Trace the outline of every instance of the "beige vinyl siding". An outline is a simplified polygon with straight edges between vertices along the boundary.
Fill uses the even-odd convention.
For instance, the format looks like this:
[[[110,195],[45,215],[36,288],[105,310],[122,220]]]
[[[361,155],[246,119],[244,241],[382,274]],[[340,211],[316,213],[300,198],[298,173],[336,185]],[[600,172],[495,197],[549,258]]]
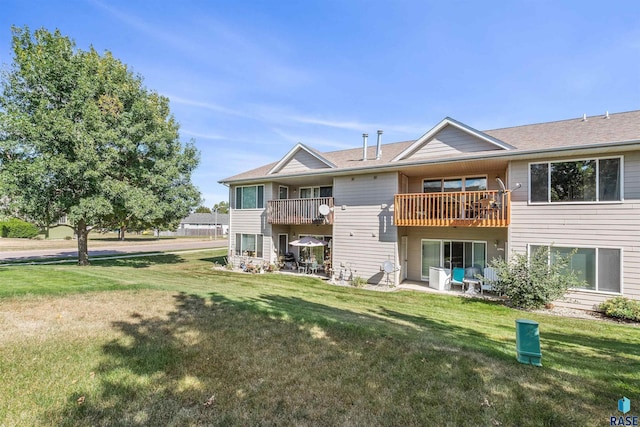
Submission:
[[[272,251],[271,226],[267,221],[266,204],[273,196],[273,183],[260,183],[259,185],[264,185],[264,194],[265,208],[261,209],[230,209],[229,242],[229,253],[232,254],[235,248],[235,237],[236,233],[245,234],[263,234],[263,258],[268,259],[273,256]],[[235,196],[235,186],[230,187],[230,199]]]
[[[277,173],[295,173],[304,172],[309,170],[329,168],[329,166],[315,157],[305,150],[299,150]]]
[[[480,139],[454,127],[447,125],[430,140],[407,158],[413,160],[440,157],[454,154],[493,150],[500,150],[501,148],[495,145]]]
[[[640,300],[640,152],[624,153],[624,202],[574,204],[570,203],[528,204],[528,175],[529,161],[512,162],[510,185],[520,182],[522,187],[512,193],[511,225],[509,229],[509,238],[510,250],[525,253],[529,244],[552,245],[566,247],[587,247],[618,248],[622,249],[622,289],[624,296]],[[586,291],[576,291],[568,294],[569,302],[557,302],[561,304],[584,309],[592,309],[594,305],[613,296],[609,294]],[[613,157],[619,154],[608,153],[597,157]],[[551,160],[571,159],[574,157],[564,157]]]
[[[422,281],[422,239],[462,241],[473,241],[486,242],[487,254],[487,262],[495,258],[503,258],[505,251],[505,243],[507,236],[507,230],[500,228],[492,229],[488,228],[452,227],[402,227],[398,234],[408,236],[407,280]],[[498,246],[495,245],[497,239]]]
[[[334,192],[335,204],[333,234],[333,267],[338,272],[342,266],[351,266],[354,275],[367,279],[371,283],[385,282],[386,278],[380,271],[384,261],[390,260],[397,265],[397,229],[393,223],[393,198],[397,191],[398,183],[397,173],[387,173],[383,174],[371,174],[348,177],[338,177],[334,179]]]

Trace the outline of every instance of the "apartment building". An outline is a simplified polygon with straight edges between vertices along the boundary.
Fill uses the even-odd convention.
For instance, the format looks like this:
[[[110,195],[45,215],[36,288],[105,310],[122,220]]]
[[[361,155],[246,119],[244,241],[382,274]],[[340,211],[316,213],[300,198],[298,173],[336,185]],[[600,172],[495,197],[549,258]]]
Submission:
[[[416,140],[383,144],[380,130],[373,145],[364,134],[362,147],[323,153],[303,144],[297,144],[278,161],[219,181],[230,189],[229,254],[274,262],[290,250],[300,253],[288,243],[303,236],[313,236],[328,243],[314,254],[327,260],[334,274],[345,270],[372,283],[390,280],[382,265],[394,265],[391,280],[396,284],[406,280],[428,282],[433,269],[450,270],[456,267],[484,267],[494,257],[508,258],[514,252],[527,253],[539,246],[553,246],[555,251],[574,253],[570,265],[583,281],[581,288],[570,290],[564,305],[591,310],[595,304],[618,294],[640,300],[640,110],[483,131],[447,117]]]

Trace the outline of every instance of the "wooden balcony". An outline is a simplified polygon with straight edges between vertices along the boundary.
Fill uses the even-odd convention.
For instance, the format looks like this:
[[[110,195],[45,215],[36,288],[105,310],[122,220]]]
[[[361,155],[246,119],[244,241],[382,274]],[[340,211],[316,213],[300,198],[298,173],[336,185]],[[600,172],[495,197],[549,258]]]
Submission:
[[[269,224],[295,225],[308,224],[333,224],[333,217],[334,197],[321,197],[318,198],[282,199],[268,201],[267,210],[267,219]],[[319,213],[319,208],[322,204],[331,207],[329,214],[325,216]]]
[[[427,193],[395,194],[394,207],[395,226],[437,226],[442,227],[451,226],[474,227],[507,227],[510,222],[510,191],[473,191],[469,192]]]

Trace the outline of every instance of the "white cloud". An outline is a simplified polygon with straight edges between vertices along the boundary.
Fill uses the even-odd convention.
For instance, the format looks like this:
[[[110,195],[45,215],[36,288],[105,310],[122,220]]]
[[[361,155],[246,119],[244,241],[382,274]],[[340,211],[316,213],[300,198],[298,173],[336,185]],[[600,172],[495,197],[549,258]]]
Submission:
[[[227,138],[221,135],[217,134],[213,134],[197,132],[182,128],[183,129],[180,129],[181,134],[185,134],[195,138],[214,140],[226,140]]]
[[[313,124],[327,127],[367,132],[371,132],[379,129],[401,133],[414,135],[424,133],[424,126],[402,125],[392,125],[377,123],[370,123],[355,121],[347,121],[324,119],[313,117],[309,117],[301,115],[292,115],[287,118],[300,123]]]
[[[209,102],[192,100],[173,95],[167,94],[162,94],[165,96],[172,102],[184,105],[195,107],[199,109],[205,109],[226,114],[231,115],[243,117],[251,118],[251,116],[239,111],[216,104]]]

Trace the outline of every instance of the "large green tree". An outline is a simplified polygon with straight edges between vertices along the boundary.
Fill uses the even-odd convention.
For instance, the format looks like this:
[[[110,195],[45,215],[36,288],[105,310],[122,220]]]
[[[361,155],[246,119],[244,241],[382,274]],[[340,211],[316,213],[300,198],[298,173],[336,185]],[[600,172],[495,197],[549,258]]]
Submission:
[[[192,143],[182,144],[179,139],[179,127],[170,112],[168,99],[144,87],[140,76],[135,75],[108,51],[101,55],[92,48],[87,51],[77,49],[74,42],[57,31],[52,33],[42,28],[32,33],[26,28],[13,28],[13,63],[2,75],[0,101],[0,181],[13,209],[17,210],[27,219],[46,226],[65,213],[74,226],[78,238],[79,264],[88,265],[87,236],[92,227],[137,227],[168,228],[175,224],[200,203],[200,193],[191,182],[191,174],[198,164],[199,154]]]

